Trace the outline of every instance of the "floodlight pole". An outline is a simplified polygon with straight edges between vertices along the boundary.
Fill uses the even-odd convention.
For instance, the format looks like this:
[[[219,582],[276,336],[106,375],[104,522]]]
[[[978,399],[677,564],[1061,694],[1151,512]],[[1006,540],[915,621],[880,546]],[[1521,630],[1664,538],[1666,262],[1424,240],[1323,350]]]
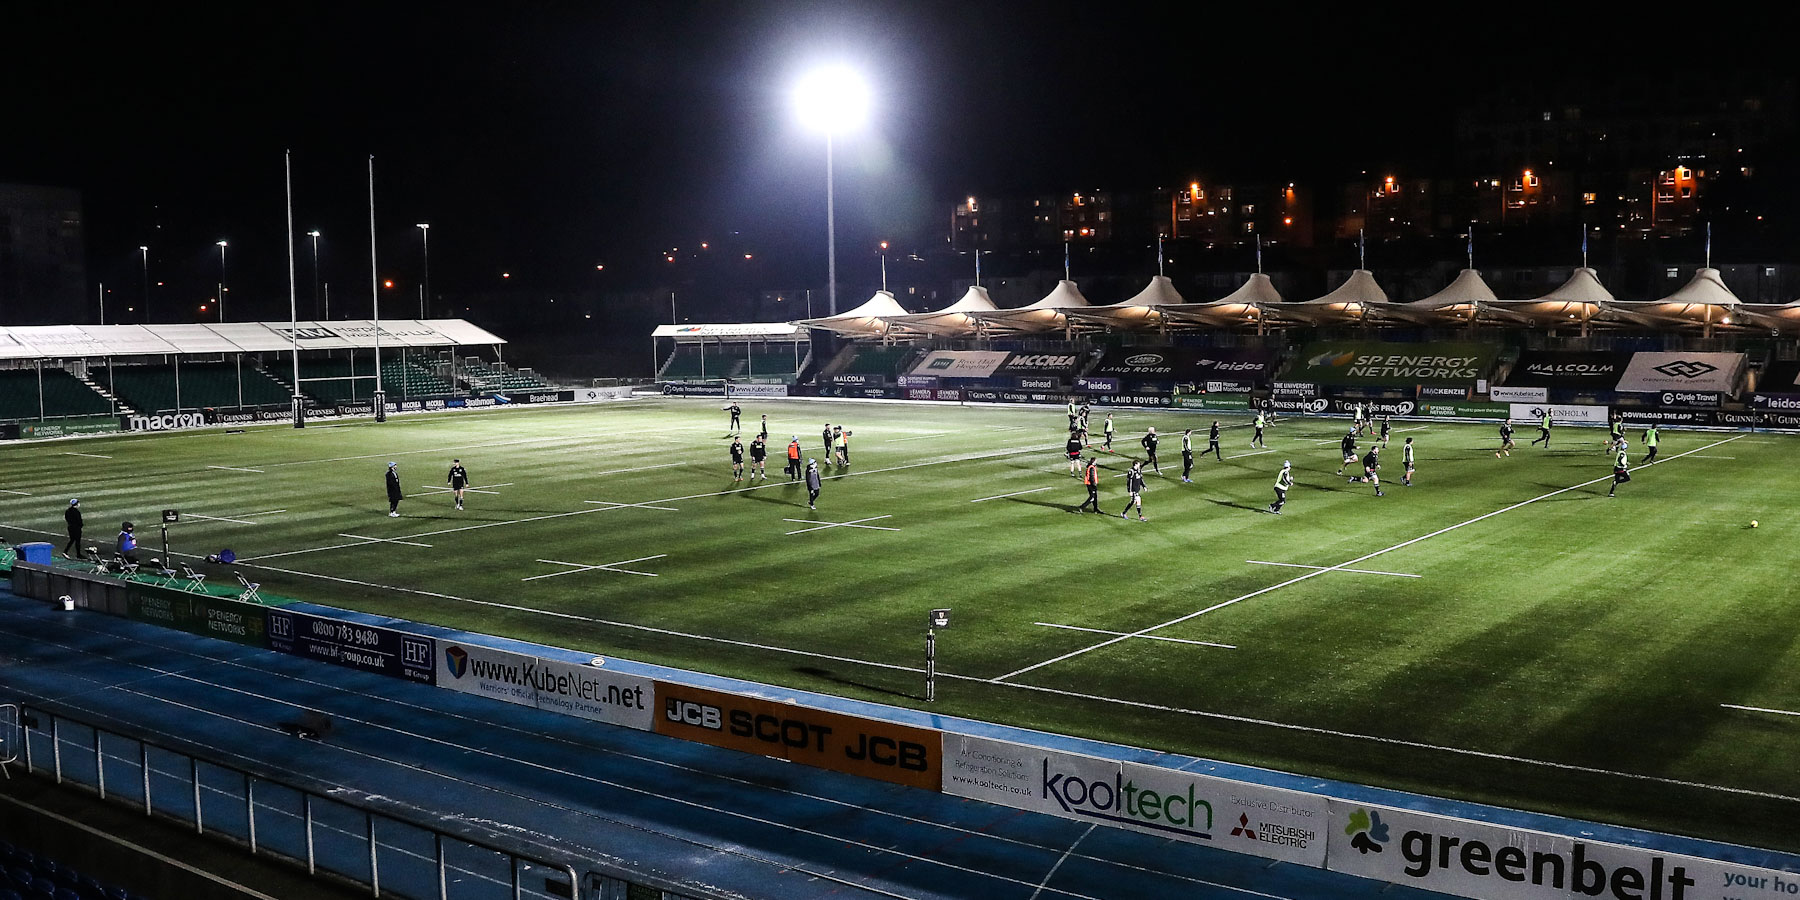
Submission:
[[[826,135],[826,170],[828,237],[828,289],[829,315],[835,316],[838,312],[836,295],[835,224],[833,156],[833,137],[829,130]]]
[[[925,701],[930,702],[935,702],[935,679],[936,673],[935,650],[935,629],[928,626],[926,638],[926,688]]]
[[[377,264],[373,172],[373,155],[368,156],[368,189],[371,249],[371,286],[374,335],[374,361],[376,388],[373,397],[374,420],[378,423],[386,422],[385,391],[383,387],[380,347],[381,329],[379,311],[379,295],[380,281]]]
[[[292,376],[291,410],[295,428],[303,428],[305,424],[303,402],[300,389],[300,372],[298,362],[297,291],[295,276],[291,179],[291,151],[284,151],[284,185],[286,193],[287,256],[290,287],[290,325]],[[316,286],[316,235],[314,239],[315,281]]]

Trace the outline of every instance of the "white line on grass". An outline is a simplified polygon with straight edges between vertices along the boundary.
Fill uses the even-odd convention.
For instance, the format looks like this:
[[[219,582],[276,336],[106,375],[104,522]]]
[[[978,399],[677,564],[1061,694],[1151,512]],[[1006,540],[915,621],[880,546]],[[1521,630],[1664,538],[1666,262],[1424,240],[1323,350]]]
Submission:
[[[1239,649],[1234,645],[1214,642],[1149,635],[1142,635],[1145,639],[1226,649]],[[1102,629],[1082,627],[1055,623],[1035,622],[1038,626],[1083,632],[1113,635],[1123,635],[1127,633]]]
[[[1800,712],[1750,706],[1737,705],[1733,704],[1720,704],[1721,707],[1731,709],[1780,715],[1794,717],[1800,717]]]
[[[1335,566],[1331,567],[1255,560],[1245,560],[1250,564],[1296,568],[1324,570],[1399,577],[1420,578],[1420,575],[1373,570],[1347,568]]]
[[[33,496],[30,493],[21,491],[5,489],[0,489],[0,493],[12,494],[22,496]]]
[[[432,545],[428,544],[399,539],[390,539],[371,537],[348,533],[339,533],[340,536],[355,538],[368,542],[400,544],[409,546],[425,548],[431,548]]]
[[[425,486],[420,489],[427,493],[410,495],[411,496],[424,496],[451,492],[455,489],[445,486]],[[465,492],[496,495],[498,491],[486,489],[464,488]],[[512,486],[512,482],[489,485],[489,488]]]
[[[638,472],[680,466],[686,463],[666,463],[661,464],[593,473],[597,476]]]
[[[865,525],[861,523],[891,518],[891,514],[872,517],[840,523],[819,523],[811,527],[785,533],[791,535],[838,527],[848,527],[872,530],[897,531],[901,529],[889,527]],[[786,518],[782,521],[804,524],[813,524],[812,520]]]
[[[901,442],[925,439],[953,433],[948,431],[942,431],[915,435],[883,441],[885,443]]]
[[[608,501],[584,500],[584,504],[601,505],[608,509],[637,508],[650,509],[664,511],[679,511],[678,508],[654,505],[654,501],[650,502],[631,504]]]
[[[580,564],[539,558],[537,562],[571,567],[570,570],[522,578],[521,581],[529,581],[588,571],[605,571],[649,577],[660,577],[655,573],[641,572],[620,567],[629,564],[664,558],[667,554],[656,555],[598,565]]]
[[[188,518],[213,521],[227,522],[244,525],[256,525],[256,522],[230,517],[219,517],[211,516],[189,512],[185,514]]]
[[[1053,487],[1048,486],[1022,491],[982,498],[968,501],[972,503],[977,503],[995,499],[999,499],[1051,490]]]
[[[1717,459],[1730,460],[1735,460],[1736,457],[1729,456],[1701,455],[1697,454],[1695,458]]]
[[[991,680],[995,683],[1003,683],[1019,675],[1139,636],[1162,629],[1324,574],[1360,563],[1543,500],[1613,479],[1610,474],[1574,485],[1548,492],[1402,542],[1331,567],[1322,568],[1158,624],[1024,667]],[[1740,439],[1739,435],[1657,461],[1641,468],[1646,468],[1694,454]]]
[[[61,455],[68,455],[104,459],[112,459],[112,456],[79,452],[66,451]]]
[[[207,469],[214,469],[263,474],[263,470],[255,468],[213,465],[208,465]]]
[[[1247,453],[1234,455],[1235,456],[1225,457],[1228,460],[1276,452],[1274,449],[1264,449]]]

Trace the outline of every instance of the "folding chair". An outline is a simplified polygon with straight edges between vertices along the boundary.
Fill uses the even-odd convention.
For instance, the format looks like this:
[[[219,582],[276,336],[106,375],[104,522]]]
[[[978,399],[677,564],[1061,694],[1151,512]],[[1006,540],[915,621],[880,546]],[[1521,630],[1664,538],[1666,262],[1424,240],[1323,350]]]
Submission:
[[[149,575],[163,580],[165,586],[172,586],[178,578],[178,574],[159,558],[154,557],[149,561],[150,569]]]
[[[235,576],[244,590],[240,595],[238,599],[248,602],[260,603],[260,583],[254,583],[247,580],[241,572],[234,572]]]
[[[204,581],[207,576],[203,573],[194,571],[191,567],[184,563],[182,568],[181,576],[187,580],[183,587],[184,591],[199,593],[204,591]]]
[[[131,561],[121,556],[116,559],[122,580],[129,581],[135,580],[141,565],[137,562]]]

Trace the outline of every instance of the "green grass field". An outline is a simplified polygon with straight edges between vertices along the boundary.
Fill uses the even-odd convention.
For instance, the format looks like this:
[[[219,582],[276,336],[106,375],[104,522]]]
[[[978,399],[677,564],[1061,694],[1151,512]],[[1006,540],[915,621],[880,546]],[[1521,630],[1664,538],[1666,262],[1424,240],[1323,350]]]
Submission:
[[[1800,711],[1800,594],[1792,575],[1800,485],[1788,473],[1800,439],[1768,435],[1665,432],[1661,458],[1608,500],[1610,468],[1599,430],[1559,428],[1554,451],[1525,446],[1497,460],[1495,427],[1400,422],[1383,471],[1387,497],[1334,476],[1342,421],[1288,420],[1270,431],[1270,452],[1253,453],[1242,419],[1225,419],[1226,461],[1201,460],[1193,485],[1179,482],[1179,430],[1211,421],[1197,412],[1120,412],[1121,453],[1103,457],[1108,476],[1123,472],[1146,425],[1162,432],[1164,477],[1150,477],[1146,522],[1120,520],[1125,479],[1104,478],[1103,516],[1071,514],[1084,495],[1062,459],[1063,410],[746,401],[747,428],[767,412],[774,432],[769,482],[732,483],[720,402],[658,401],[401,417],[384,424],[343,423],[20,444],[0,448],[0,535],[16,541],[59,531],[67,498],[80,496],[92,539],[108,542],[121,519],[135,520],[151,550],[158,509],[181,508],[172,548],[196,556],[232,546],[264,589],[312,601],[899,705],[922,706],[925,611],[952,606],[956,621],[940,637],[937,711],[1324,776],[1800,851],[1800,716],[1726,707]],[[788,436],[819,458],[821,424],[843,420],[853,431],[854,465],[827,478],[816,513],[779,471]],[[479,490],[460,513],[441,490],[451,457],[463,458]],[[1298,484],[1282,517],[1262,513],[1282,459],[1294,460]],[[395,459],[411,496],[388,518],[381,476]],[[1400,486],[1399,442],[1410,435],[1419,445],[1417,485]]]

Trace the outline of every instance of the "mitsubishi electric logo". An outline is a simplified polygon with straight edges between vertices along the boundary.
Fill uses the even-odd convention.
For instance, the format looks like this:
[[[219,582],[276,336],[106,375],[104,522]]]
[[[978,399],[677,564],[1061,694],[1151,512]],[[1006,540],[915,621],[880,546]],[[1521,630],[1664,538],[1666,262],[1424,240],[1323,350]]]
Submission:
[[[1654,370],[1670,377],[1691,379],[1700,377],[1716,371],[1717,367],[1704,362],[1685,360],[1677,360],[1654,367]]]
[[[1233,827],[1230,833],[1232,837],[1243,837],[1254,842],[1257,838],[1256,834],[1251,826],[1247,814],[1240,814],[1238,825]]]

